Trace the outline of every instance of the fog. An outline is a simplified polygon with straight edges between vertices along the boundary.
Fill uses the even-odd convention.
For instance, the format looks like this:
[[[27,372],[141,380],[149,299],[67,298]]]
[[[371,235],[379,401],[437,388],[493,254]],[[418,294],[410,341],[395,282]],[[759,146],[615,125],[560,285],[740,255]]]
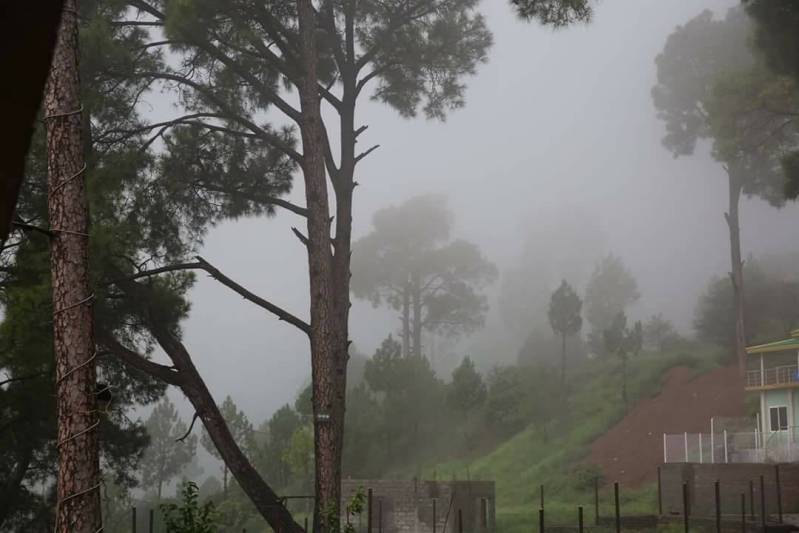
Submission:
[[[676,159],[660,145],[664,125],[656,118],[649,91],[656,80],[654,60],[671,31],[707,7],[720,12],[738,2],[731,0],[605,0],[599,5],[592,24],[556,31],[517,21],[505,2],[484,2],[483,8],[496,41],[488,61],[469,82],[465,108],[450,114],[446,122],[404,119],[385,106],[371,102],[363,104],[356,122],[370,126],[360,143],[382,145],[358,167],[354,212],[354,240],[368,232],[373,212],[421,193],[446,194],[455,216],[455,235],[474,241],[499,268],[501,278],[526,256],[534,261],[540,239],[557,243],[568,258],[576,232],[596,245],[597,257],[584,264],[562,266],[570,272],[590,272],[598,255],[611,251],[620,256],[637,279],[642,299],[628,312],[636,320],[660,311],[685,334],[690,334],[695,300],[711,275],[724,275],[729,268],[729,240],[724,218],[728,188],[722,168],[710,158],[707,146],[701,146],[693,157]],[[258,423],[283,403],[292,401],[311,373],[307,337],[202,275],[191,293],[192,309],[184,328],[186,343],[217,402],[229,393],[253,421]],[[200,253],[240,284],[301,316],[308,316],[307,254],[290,229],[305,222],[289,212],[279,212],[275,217],[230,221],[211,230]],[[778,211],[759,200],[745,200],[741,206],[743,254],[764,254],[792,242],[799,209],[791,206]],[[503,322],[498,301],[502,278],[491,288],[491,310],[485,329],[461,341],[457,354],[470,354],[483,370],[496,363],[513,361],[523,340]],[[397,333],[395,313],[373,308],[368,302],[353,300],[350,327],[356,350],[369,355],[388,333]],[[299,178],[291,197],[301,202],[304,195]],[[553,285],[562,275],[551,271]],[[574,281],[581,293],[585,281]]]

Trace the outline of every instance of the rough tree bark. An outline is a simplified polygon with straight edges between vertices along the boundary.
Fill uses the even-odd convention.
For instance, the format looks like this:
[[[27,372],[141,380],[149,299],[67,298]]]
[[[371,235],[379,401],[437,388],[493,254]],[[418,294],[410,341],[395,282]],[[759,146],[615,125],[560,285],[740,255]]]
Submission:
[[[728,172],[729,186],[729,199],[728,212],[724,214],[729,229],[731,262],[731,271],[730,275],[733,291],[735,314],[735,348],[740,377],[743,377],[746,370],[746,345],[745,322],[745,310],[743,268],[743,263],[741,255],[739,216],[739,206],[742,189],[741,180],[737,178],[734,172]]]
[[[56,533],[95,533],[101,530],[100,480],[97,427],[99,422],[96,400],[96,374],[92,298],[89,281],[88,242],[89,217],[84,177],[84,159],[81,122],[81,103],[79,93],[77,0],[66,0],[44,100],[48,155],[48,202],[49,220],[52,233],[51,251],[54,351],[55,356],[59,462],[57,482]]]

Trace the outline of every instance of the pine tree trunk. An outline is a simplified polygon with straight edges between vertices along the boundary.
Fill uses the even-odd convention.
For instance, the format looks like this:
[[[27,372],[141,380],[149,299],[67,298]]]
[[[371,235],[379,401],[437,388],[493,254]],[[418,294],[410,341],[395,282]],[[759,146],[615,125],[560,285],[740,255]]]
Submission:
[[[729,230],[731,259],[731,280],[733,291],[735,314],[735,349],[740,374],[742,378],[746,368],[746,347],[744,293],[743,266],[741,251],[739,217],[739,206],[742,187],[740,182],[733,173],[729,173],[729,202],[728,211],[725,216]]]
[[[85,189],[78,56],[77,0],[66,0],[46,92],[44,105],[47,129],[48,163],[48,207],[50,227],[54,234],[51,244],[51,264],[59,462],[57,484],[56,533],[96,533],[101,527],[100,481],[97,426],[99,422],[96,404],[96,372],[93,327],[92,295],[89,282],[88,243],[88,203]]]
[[[564,333],[561,335],[562,339],[562,343],[561,366],[560,387],[562,395],[565,390],[565,385],[566,363],[566,334]]]
[[[410,352],[410,284],[406,281],[403,291],[402,316],[402,357],[408,357]]]
[[[419,273],[413,273],[411,277],[413,316],[412,320],[413,350],[413,354],[417,357],[422,357],[422,304],[421,283]]]
[[[351,216],[350,191],[337,191],[336,213],[337,222],[335,267],[330,232],[330,210],[327,187],[327,177],[324,158],[325,134],[321,116],[317,74],[317,53],[315,36],[316,20],[311,0],[297,0],[303,78],[300,85],[301,131],[303,152],[302,167],[305,184],[307,215],[307,239],[310,293],[310,340],[311,348],[315,454],[315,489],[314,530],[325,533],[338,528],[340,514],[341,468],[348,341],[347,325],[349,306],[349,252]]]

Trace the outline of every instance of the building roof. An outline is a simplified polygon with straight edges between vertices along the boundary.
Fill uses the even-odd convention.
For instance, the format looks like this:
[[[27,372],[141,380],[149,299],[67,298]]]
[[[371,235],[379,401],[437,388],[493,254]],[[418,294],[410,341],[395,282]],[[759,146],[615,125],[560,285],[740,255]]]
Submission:
[[[748,347],[746,349],[747,354],[758,354],[791,350],[799,350],[799,329],[791,331],[791,338]]]

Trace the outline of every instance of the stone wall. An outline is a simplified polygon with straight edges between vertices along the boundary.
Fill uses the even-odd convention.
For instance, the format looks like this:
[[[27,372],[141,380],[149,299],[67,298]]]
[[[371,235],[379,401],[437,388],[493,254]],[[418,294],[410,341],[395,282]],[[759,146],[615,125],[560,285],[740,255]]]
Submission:
[[[372,513],[373,533],[458,533],[458,512],[462,513],[463,533],[495,533],[495,487],[493,481],[434,481],[402,480],[365,480],[350,479],[342,481],[342,509],[360,487],[366,492],[371,488],[373,505]],[[368,510],[359,517],[351,519],[357,530],[367,532]]]
[[[689,514],[698,517],[708,517],[715,516],[715,480],[720,482],[720,500],[722,514],[740,516],[741,510],[741,494],[744,494],[747,515],[751,514],[753,506],[756,518],[761,515],[760,475],[764,477],[764,489],[763,493],[767,515],[776,514],[778,509],[777,468],[779,471],[781,500],[783,513],[799,513],[799,464],[762,464],[748,463],[726,464],[669,463],[661,466],[661,492],[663,515],[681,515],[683,507],[682,486],[686,482],[688,487]],[[752,497],[750,500],[750,482],[752,482]]]

